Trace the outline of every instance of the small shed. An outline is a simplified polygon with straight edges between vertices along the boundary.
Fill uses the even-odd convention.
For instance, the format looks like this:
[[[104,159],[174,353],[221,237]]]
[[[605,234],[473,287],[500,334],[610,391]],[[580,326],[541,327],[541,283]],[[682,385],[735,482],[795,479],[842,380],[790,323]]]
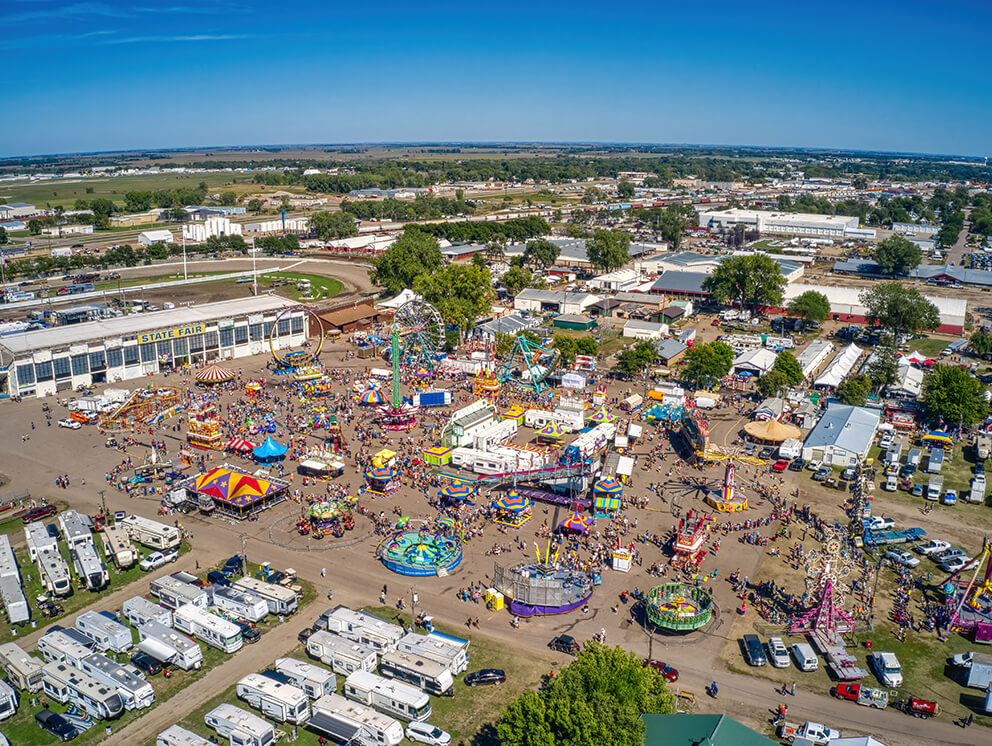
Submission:
[[[552,326],[557,329],[562,329],[580,331],[588,331],[595,328],[597,324],[596,319],[582,314],[563,314],[556,317],[552,322]]]
[[[655,351],[657,360],[663,364],[668,365],[673,364],[682,358],[688,349],[688,346],[675,339],[666,339],[655,342]]]

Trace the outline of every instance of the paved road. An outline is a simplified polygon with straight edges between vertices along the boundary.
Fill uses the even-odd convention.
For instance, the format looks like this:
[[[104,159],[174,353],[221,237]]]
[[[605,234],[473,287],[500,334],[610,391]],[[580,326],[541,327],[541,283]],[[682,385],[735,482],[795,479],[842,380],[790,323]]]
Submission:
[[[960,231],[954,245],[947,253],[947,263],[955,267],[960,267],[964,256],[967,252],[966,243],[966,239],[970,232],[971,222],[967,219],[970,215],[970,208],[966,208],[965,213],[965,220],[963,229]]]

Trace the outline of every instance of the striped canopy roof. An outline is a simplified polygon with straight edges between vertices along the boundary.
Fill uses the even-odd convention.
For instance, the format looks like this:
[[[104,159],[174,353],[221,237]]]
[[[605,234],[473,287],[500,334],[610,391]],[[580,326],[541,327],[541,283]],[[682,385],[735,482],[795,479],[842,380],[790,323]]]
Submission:
[[[564,529],[584,533],[588,532],[593,523],[593,519],[578,512],[572,513],[572,515],[560,522],[559,526]]]
[[[619,481],[612,477],[598,480],[594,486],[594,492],[608,494],[617,494],[622,492],[623,486]]]
[[[217,383],[230,381],[235,378],[235,373],[218,365],[211,365],[202,369],[196,373],[195,377],[198,382],[205,383]]]
[[[366,472],[365,476],[367,479],[371,479],[379,481],[388,481],[398,476],[398,472],[394,469],[390,467],[381,467],[373,466]]]
[[[368,389],[359,396],[359,403],[363,405],[378,405],[385,402],[385,398],[381,392],[375,389]]]
[[[241,507],[249,505],[284,488],[284,483],[258,478],[248,474],[223,467],[218,467],[194,479],[195,491],[211,496],[217,500]]]
[[[250,441],[243,439],[234,439],[226,444],[226,449],[241,452],[243,453],[254,449],[257,445]]]
[[[612,512],[618,510],[620,505],[620,501],[618,498],[603,494],[601,494],[596,496],[594,506],[596,510],[604,512]]]
[[[467,498],[472,495],[474,491],[470,486],[463,484],[450,484],[445,486],[439,491],[440,496],[452,499],[462,500]]]
[[[527,498],[515,492],[509,492],[498,499],[495,504],[498,509],[509,512],[521,512],[527,509],[531,505],[531,501]]]

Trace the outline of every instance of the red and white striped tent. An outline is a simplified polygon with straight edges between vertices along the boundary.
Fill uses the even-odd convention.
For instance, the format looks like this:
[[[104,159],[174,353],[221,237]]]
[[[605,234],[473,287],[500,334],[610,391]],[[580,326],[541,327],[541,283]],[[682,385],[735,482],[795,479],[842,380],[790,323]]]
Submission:
[[[195,377],[198,382],[211,384],[230,381],[235,378],[235,374],[231,371],[217,365],[211,365],[197,372]]]
[[[252,451],[257,445],[245,439],[235,439],[226,444],[226,449],[241,452],[241,453]]]

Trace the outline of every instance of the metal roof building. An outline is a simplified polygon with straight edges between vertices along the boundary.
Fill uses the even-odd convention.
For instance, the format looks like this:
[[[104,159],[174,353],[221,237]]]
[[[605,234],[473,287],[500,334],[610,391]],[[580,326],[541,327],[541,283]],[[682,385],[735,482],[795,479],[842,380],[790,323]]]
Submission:
[[[874,409],[831,403],[824,414],[808,436],[803,447],[803,458],[808,461],[813,460],[821,460],[826,464],[848,467],[856,465],[858,460],[866,457],[872,444],[880,422],[880,412]]]

